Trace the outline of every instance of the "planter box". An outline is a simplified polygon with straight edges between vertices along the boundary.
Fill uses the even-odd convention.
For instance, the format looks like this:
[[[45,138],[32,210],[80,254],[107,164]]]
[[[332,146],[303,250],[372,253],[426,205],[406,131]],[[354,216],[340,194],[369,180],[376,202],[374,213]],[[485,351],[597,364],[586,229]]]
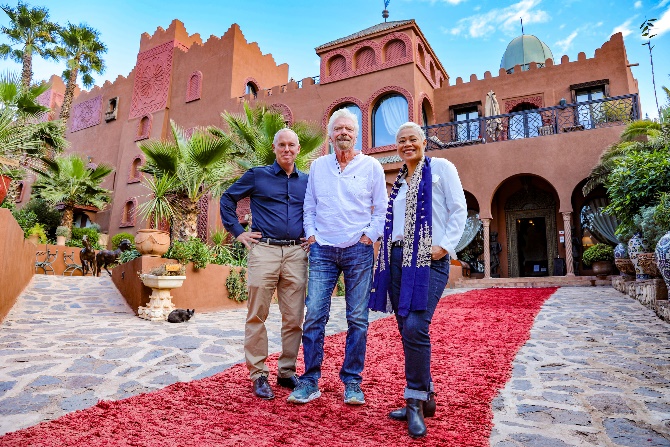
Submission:
[[[189,309],[196,309],[197,313],[234,309],[246,308],[246,302],[239,303],[228,298],[228,293],[225,283],[232,267],[239,271],[238,267],[223,266],[210,264],[204,269],[196,270],[190,262],[186,267],[186,279],[181,287],[171,290],[172,302],[176,308]],[[142,283],[137,272],[146,272],[171,260],[149,256],[142,256],[131,261],[117,266],[112,271],[112,281],[136,314],[139,306],[146,306],[152,291]]]

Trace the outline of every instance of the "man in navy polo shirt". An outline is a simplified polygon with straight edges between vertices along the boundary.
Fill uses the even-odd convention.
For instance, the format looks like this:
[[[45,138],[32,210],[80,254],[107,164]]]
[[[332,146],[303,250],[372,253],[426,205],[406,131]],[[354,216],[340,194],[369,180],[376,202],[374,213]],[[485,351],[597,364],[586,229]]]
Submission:
[[[273,399],[275,395],[268,381],[269,372],[265,362],[268,352],[268,340],[265,325],[274,291],[277,290],[279,308],[282,315],[282,352],[278,361],[278,385],[292,389],[297,385],[296,370],[296,360],[301,342],[307,274],[307,243],[301,244],[303,236],[303,204],[309,175],[296,170],[295,161],[300,149],[298,137],[290,128],[283,128],[275,134],[273,145],[276,161],[271,165],[250,169],[221,196],[220,211],[224,227],[249,249],[248,262],[248,275],[249,295],[244,344],[246,362],[253,385],[253,393],[261,399]],[[253,219],[251,231],[244,231],[238,220],[236,212],[237,202],[249,196]]]

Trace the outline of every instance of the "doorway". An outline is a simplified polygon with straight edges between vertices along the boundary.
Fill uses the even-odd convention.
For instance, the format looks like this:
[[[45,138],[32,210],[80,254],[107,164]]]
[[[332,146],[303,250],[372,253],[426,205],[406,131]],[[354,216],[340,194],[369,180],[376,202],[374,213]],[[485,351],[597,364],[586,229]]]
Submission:
[[[547,231],[546,218],[539,216],[531,217],[519,218],[516,223],[517,245],[519,276],[524,277],[530,277],[549,276],[549,271],[547,245]]]

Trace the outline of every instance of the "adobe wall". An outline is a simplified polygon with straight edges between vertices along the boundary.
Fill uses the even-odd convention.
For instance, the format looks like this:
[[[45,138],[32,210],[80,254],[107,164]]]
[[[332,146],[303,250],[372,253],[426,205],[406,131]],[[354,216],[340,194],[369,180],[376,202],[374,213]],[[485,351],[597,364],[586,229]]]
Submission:
[[[35,245],[25,239],[23,231],[14,218],[9,210],[0,208],[0,245],[0,322],[4,319],[16,301],[18,297],[30,281],[34,273]]]
[[[565,98],[568,103],[572,103],[570,85],[583,83],[605,79],[609,79],[609,96],[617,96],[632,93],[638,93],[637,81],[633,78],[630,70],[621,33],[611,35],[610,40],[597,49],[593,58],[587,58],[583,52],[578,54],[578,60],[570,62],[568,56],[563,56],[558,64],[548,59],[546,67],[537,69],[536,64],[530,64],[530,70],[522,71],[517,66],[513,74],[507,74],[504,69],[500,69],[497,76],[493,76],[487,71],[481,80],[474,73],[465,83],[459,76],[454,85],[445,86],[435,91],[435,100],[438,105],[436,113],[437,123],[448,122],[452,120],[449,113],[449,107],[481,100],[482,114],[487,92],[493,90],[500,104],[501,113],[508,113],[505,107],[506,101],[531,96],[541,96],[541,107],[557,106],[561,98]]]

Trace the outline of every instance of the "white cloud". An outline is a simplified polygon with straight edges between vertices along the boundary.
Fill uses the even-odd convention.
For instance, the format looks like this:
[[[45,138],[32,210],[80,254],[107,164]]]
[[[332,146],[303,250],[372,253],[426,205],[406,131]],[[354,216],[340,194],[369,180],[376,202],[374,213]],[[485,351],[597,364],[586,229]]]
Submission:
[[[668,4],[670,1],[670,0],[663,0],[654,8],[661,8]]]
[[[634,5],[635,8],[638,9],[642,7],[642,1],[639,0],[635,2]]]
[[[631,29],[631,25],[633,21],[637,16],[634,16],[626,21],[622,24],[614,28],[611,34],[615,34],[619,32],[621,32],[623,36],[624,37],[625,37],[633,33],[633,30]]]
[[[577,30],[572,32],[569,36],[562,40],[558,41],[555,43],[556,47],[560,50],[560,54],[565,54],[567,51],[571,46],[574,39],[578,36],[579,32],[579,30]]]
[[[473,15],[462,19],[458,21],[456,27],[446,32],[455,35],[467,32],[468,37],[478,38],[487,36],[497,31],[502,31],[507,34],[520,34],[520,18],[523,18],[524,26],[529,24],[546,22],[550,20],[549,14],[545,11],[537,8],[542,0],[521,0],[505,8],[492,9],[485,13]]]
[[[652,31],[657,37],[662,35],[670,31],[670,6],[658,19],[654,24]],[[665,0],[664,3],[670,2],[670,0]]]

